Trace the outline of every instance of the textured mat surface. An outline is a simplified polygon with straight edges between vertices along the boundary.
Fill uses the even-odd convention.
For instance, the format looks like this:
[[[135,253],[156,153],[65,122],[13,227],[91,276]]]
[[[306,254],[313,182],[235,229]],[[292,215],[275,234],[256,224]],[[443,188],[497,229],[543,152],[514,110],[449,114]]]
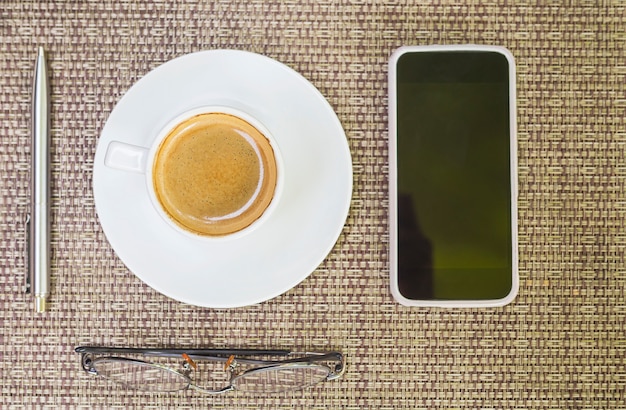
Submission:
[[[198,408],[428,408],[626,408],[626,270],[625,263],[626,181],[626,4],[622,1],[495,1],[484,5],[473,1],[150,1],[2,1],[0,5],[0,368],[0,403],[1,407],[98,408]],[[320,90],[334,108],[345,129],[354,162],[354,194],[347,225],[330,255],[306,281],[280,297],[252,307],[226,310],[196,308],[170,300],[143,284],[118,260],[99,226],[92,194],[92,164],[99,133],[115,104],[132,84],[157,65],[188,52],[228,47],[265,54],[297,70]],[[508,307],[489,310],[408,309],[395,304],[388,291],[387,164],[387,60],[399,45],[473,43],[505,45],[517,58],[519,121],[519,219],[521,284],[519,297]],[[259,397],[232,394],[210,398],[197,393],[153,394],[131,392],[82,373],[74,347],[82,343],[121,346],[193,346],[319,349],[340,349],[348,355],[349,367],[344,379],[290,395]],[[47,47],[51,69],[53,161],[52,293],[48,313],[35,315],[32,300],[23,294],[23,223],[29,200],[29,122],[32,69],[38,45]]]

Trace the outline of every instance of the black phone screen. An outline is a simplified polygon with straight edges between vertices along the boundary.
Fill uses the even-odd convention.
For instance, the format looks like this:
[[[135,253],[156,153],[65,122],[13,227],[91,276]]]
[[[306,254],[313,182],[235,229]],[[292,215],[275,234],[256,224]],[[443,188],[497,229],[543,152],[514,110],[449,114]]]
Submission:
[[[407,52],[399,57],[396,68],[397,110],[397,135],[398,289],[405,298],[416,300],[484,300],[505,298],[512,290],[513,249],[512,212],[513,190],[512,185],[509,62],[502,53],[488,51]]]

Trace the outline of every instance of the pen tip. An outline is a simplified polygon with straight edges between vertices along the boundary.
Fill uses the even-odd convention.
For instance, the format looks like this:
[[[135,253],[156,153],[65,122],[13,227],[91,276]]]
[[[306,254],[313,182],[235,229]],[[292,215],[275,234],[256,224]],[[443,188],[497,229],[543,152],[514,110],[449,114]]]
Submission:
[[[36,311],[39,313],[45,312],[46,308],[46,301],[45,297],[39,296],[37,296],[36,299]]]

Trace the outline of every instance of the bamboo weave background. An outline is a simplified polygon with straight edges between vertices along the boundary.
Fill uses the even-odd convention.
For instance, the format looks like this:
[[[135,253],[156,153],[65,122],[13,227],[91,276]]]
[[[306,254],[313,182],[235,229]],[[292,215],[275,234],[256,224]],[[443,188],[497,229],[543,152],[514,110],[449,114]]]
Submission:
[[[0,406],[11,408],[166,408],[170,407],[347,409],[426,408],[626,408],[626,269],[625,265],[626,179],[626,3],[622,0],[420,1],[310,0],[128,1],[1,1],[0,10]],[[281,297],[252,307],[229,310],[198,309],[168,299],[144,285],[116,258],[97,221],[91,188],[92,164],[98,136],[113,106],[130,86],[154,67],[185,53],[214,48],[233,48],[265,54],[296,69],[326,96],[344,126],[354,161],[354,194],[346,229],[329,257],[307,280]],[[506,45],[516,57],[518,70],[520,295],[510,307],[489,310],[408,309],[395,304],[388,291],[387,166],[387,59],[399,45],[473,43]],[[284,396],[254,397],[238,395],[207,397],[191,392],[164,395],[130,392],[83,374],[73,347],[80,344],[340,349],[348,355],[349,367],[344,380]],[[53,124],[53,277],[49,312],[36,316],[31,299],[22,294],[23,260],[22,226],[29,199],[29,119],[32,69],[38,44],[47,47],[52,74]]]

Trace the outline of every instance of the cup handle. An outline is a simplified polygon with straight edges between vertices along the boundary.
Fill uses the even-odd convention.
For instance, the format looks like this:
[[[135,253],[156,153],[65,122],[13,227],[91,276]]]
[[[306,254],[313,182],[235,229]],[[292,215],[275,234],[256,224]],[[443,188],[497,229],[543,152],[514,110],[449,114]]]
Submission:
[[[145,173],[148,151],[148,149],[143,147],[124,143],[117,141],[112,141],[107,148],[105,156],[105,165],[108,167],[124,171],[140,173]]]

